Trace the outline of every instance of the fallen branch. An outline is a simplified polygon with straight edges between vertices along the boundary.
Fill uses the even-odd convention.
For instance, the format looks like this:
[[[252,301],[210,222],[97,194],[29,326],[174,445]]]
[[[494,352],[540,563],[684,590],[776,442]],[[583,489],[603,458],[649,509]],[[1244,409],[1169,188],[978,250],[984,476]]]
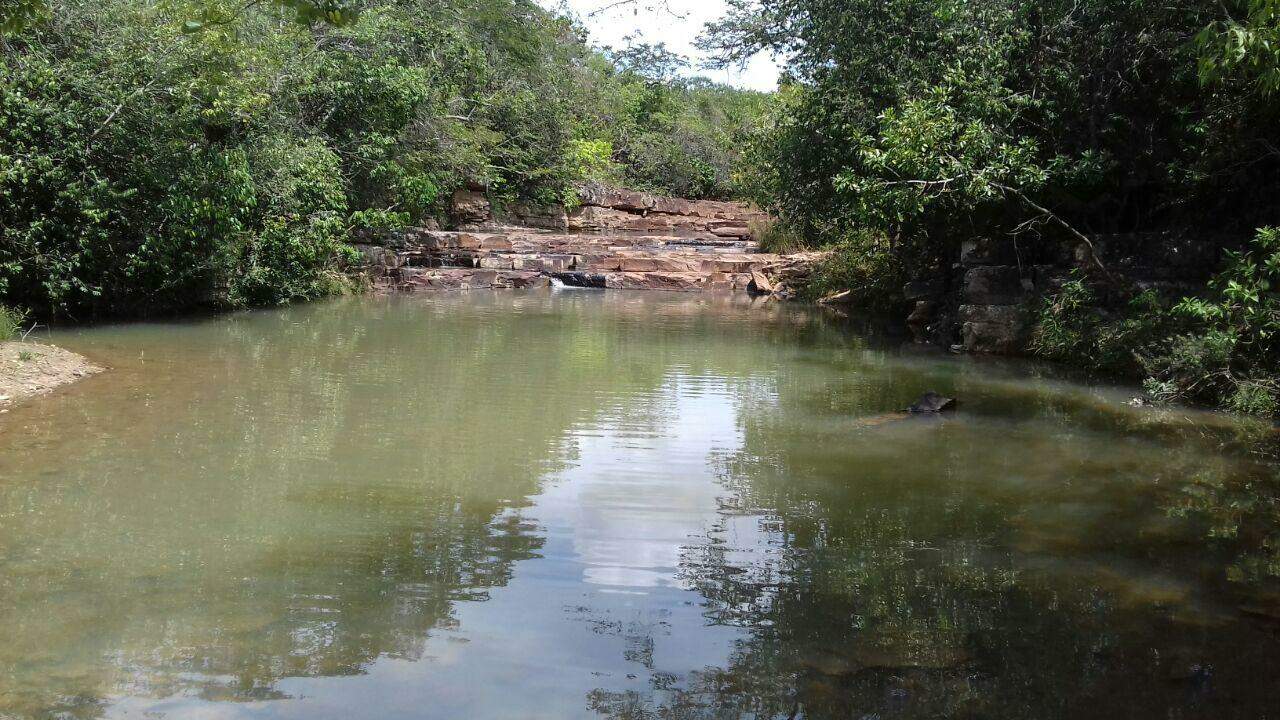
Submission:
[[[38,328],[41,326],[37,323],[33,323],[33,325],[29,329],[22,333],[21,339],[24,343],[30,335]]]
[[[1116,283],[1116,278],[1101,260],[1092,241],[1086,236],[1052,211],[1030,199],[1024,192],[1012,187],[997,183],[991,183],[997,188],[1018,198],[1027,205],[1058,225],[1084,244],[1088,251],[1092,261],[1110,282]]]
[[[853,290],[845,290],[837,292],[822,298],[817,303],[821,305],[848,304],[852,302]]]

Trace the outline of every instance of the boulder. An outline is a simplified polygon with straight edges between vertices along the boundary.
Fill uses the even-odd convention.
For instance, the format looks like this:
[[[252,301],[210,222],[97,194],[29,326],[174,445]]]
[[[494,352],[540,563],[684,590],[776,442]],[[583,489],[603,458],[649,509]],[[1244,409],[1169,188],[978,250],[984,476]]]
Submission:
[[[924,414],[939,413],[952,410],[956,407],[956,401],[952,398],[946,397],[931,391],[926,393],[914,404],[907,409],[907,412],[915,414]]]
[[[508,237],[504,235],[479,235],[480,249],[491,251],[511,251],[513,248],[512,243]]]
[[[966,302],[977,305],[1009,305],[1019,303],[1025,298],[1026,292],[1020,272],[1016,266],[986,266],[969,269],[965,274],[963,288],[963,296]]]
[[[746,225],[730,224],[715,225],[708,223],[708,229],[714,236],[725,238],[749,238],[751,234],[750,230]]]
[[[691,201],[679,198],[655,197],[653,201],[652,211],[656,213],[687,216],[693,208],[693,204]]]
[[[751,274],[752,280],[747,290],[756,294],[772,294],[776,289],[775,285],[764,273],[759,270],[752,270]]]
[[[942,283],[936,280],[917,280],[906,284],[903,289],[904,299],[909,302],[913,302],[936,298],[943,294],[944,291]]]
[[[645,212],[655,207],[656,199],[648,194],[626,189],[610,187],[598,184],[592,184],[579,189],[579,198],[583,206],[592,206],[616,209],[640,213]]]
[[[987,238],[977,238],[961,242],[960,263],[966,267],[974,267],[984,265],[1003,265],[1015,262],[1016,254],[1012,242],[1008,240]]]
[[[554,230],[565,230],[570,228],[569,218],[564,207],[559,205],[545,206],[539,206],[520,203],[509,207],[509,213],[516,223],[527,227]]]
[[[907,319],[908,325],[916,326],[927,325],[934,318],[937,305],[936,301],[926,300],[922,300],[916,302],[912,312]]]
[[[478,250],[482,247],[481,237],[471,233],[447,231],[434,231],[420,230],[408,235],[409,243],[427,250],[436,251],[450,249]]]
[[[471,225],[488,223],[493,220],[492,208],[488,199],[483,192],[467,189],[455,191],[450,206],[450,214],[454,221],[460,224]]]
[[[1023,307],[1014,305],[962,305],[960,309],[962,342],[963,350],[975,353],[1012,355],[1024,352],[1030,333],[1030,315]]]
[[[613,191],[606,199],[602,205],[616,209],[634,212],[644,212],[654,208],[655,200],[652,196],[632,190],[619,189]]]
[[[386,274],[399,268],[402,264],[402,257],[397,253],[387,248],[377,245],[356,244],[352,246],[361,254],[363,262],[377,273]]]

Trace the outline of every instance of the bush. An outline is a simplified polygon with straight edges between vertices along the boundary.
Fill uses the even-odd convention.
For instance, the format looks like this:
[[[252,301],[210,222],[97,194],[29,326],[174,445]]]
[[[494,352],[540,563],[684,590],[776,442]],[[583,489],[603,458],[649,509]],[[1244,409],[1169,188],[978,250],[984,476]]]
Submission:
[[[887,238],[871,232],[856,233],[832,247],[827,257],[818,262],[808,280],[798,291],[799,299],[815,302],[836,292],[851,291],[849,299],[859,310],[871,313],[891,312],[900,309],[903,302],[901,292],[906,277],[899,259]]]
[[[787,254],[801,251],[808,248],[808,244],[804,235],[786,220],[769,219],[753,220],[748,223],[751,236],[758,242],[763,252],[779,254]]]
[[[1173,322],[1165,303],[1154,291],[1139,292],[1120,304],[1113,312],[1105,309],[1094,289],[1082,279],[1078,278],[1064,283],[1061,289],[1043,301],[1030,348],[1039,356],[1093,370],[1100,370],[1136,378],[1145,368],[1144,357],[1159,348],[1170,331]]]
[[[0,305],[0,341],[5,341],[17,337],[27,317],[26,313],[18,310]]]
[[[1120,305],[1108,308],[1089,285],[1078,279],[1066,283],[1042,305],[1032,349],[1042,357],[1143,379],[1146,392],[1156,400],[1198,403],[1265,417],[1280,415],[1280,277],[1280,229],[1260,229],[1248,250],[1230,254],[1225,268],[1211,280],[1206,297],[1185,298],[1171,308],[1152,291],[1138,293]]]
[[[1174,339],[1167,352],[1148,359],[1148,390],[1162,399],[1210,403],[1245,413],[1275,416],[1280,408],[1280,228],[1261,228],[1249,249],[1229,254],[1227,265],[1210,283],[1211,294],[1205,298],[1185,298],[1173,311],[1192,328]]]
[[[576,134],[588,139],[575,141],[571,157],[574,165],[585,170],[583,179],[619,184],[651,192],[694,199],[735,197],[743,194],[736,173],[741,163],[741,150],[762,114],[769,96],[716,84],[701,78],[681,78],[671,75],[671,67],[680,64],[666,50],[640,45],[611,55],[624,69],[618,73],[609,68],[587,84],[593,94]],[[611,153],[610,162],[583,162],[583,149],[598,151],[606,146]]]

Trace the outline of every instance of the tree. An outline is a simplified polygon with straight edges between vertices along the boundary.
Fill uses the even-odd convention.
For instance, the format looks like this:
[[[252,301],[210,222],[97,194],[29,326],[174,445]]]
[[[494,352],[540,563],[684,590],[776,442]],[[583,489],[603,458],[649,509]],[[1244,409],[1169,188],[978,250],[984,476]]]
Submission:
[[[664,41],[655,45],[645,42],[636,42],[635,36],[628,36],[625,48],[607,51],[608,58],[621,70],[632,73],[651,81],[662,83],[671,81],[682,71],[690,67],[689,59],[681,54],[670,51]]]
[[[301,24],[320,22],[338,26],[354,23],[366,0],[249,0],[247,4],[229,7],[212,1],[195,8],[191,17],[183,22],[183,29],[187,32],[197,32],[210,25],[228,23],[250,10],[265,5],[273,5]],[[0,36],[15,34],[50,15],[46,0],[0,0]]]
[[[1202,79],[1207,83],[1216,82],[1233,75],[1242,75],[1255,81],[1262,94],[1271,95],[1280,90],[1280,0],[1237,0],[1233,4],[1235,12],[1222,5],[1226,17],[1215,21],[1205,28],[1197,40],[1202,51],[1199,67]]]

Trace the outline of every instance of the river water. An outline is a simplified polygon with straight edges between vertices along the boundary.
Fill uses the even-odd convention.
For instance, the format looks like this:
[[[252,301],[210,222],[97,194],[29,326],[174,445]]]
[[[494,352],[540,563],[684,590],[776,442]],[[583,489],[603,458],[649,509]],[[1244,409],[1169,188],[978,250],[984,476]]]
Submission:
[[[1125,389],[1075,384],[1042,368],[878,347],[845,325],[799,308],[699,296],[561,291],[356,300],[182,322],[130,324],[56,333],[51,338],[112,370],[0,417],[0,718],[478,718],[1271,718],[1280,712],[1280,485],[1274,468],[1243,449],[1264,430],[1203,413],[1130,409]],[[888,417],[929,389],[961,398],[960,411],[942,418]]]

